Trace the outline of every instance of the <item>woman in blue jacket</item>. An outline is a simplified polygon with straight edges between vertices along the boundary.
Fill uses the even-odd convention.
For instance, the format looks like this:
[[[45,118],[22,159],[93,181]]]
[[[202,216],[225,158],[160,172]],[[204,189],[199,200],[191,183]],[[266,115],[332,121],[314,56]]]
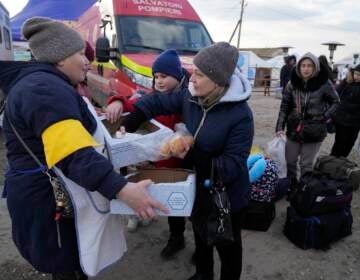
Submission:
[[[96,122],[83,99],[75,90],[75,86],[84,80],[88,66],[88,61],[85,56],[84,42],[78,33],[61,23],[50,19],[37,17],[27,20],[22,28],[23,35],[29,42],[30,48],[37,62],[0,62],[0,85],[7,97],[3,129],[5,136],[9,169],[5,177],[5,187],[3,195],[7,198],[7,203],[12,223],[13,240],[22,256],[41,272],[51,273],[54,280],[66,280],[87,279],[80,266],[74,218],[62,218],[55,222],[56,204],[52,186],[43,171],[56,166],[70,179],[90,191],[97,191],[108,200],[118,198],[125,202],[144,218],[151,218],[155,215],[153,208],[164,208],[147,194],[145,188],[151,183],[148,179],[134,185],[113,170],[111,163],[94,149],[97,144],[92,136],[97,126]],[[11,124],[42,164],[41,169],[22,145],[12,129]]]
[[[249,176],[246,162],[252,145],[254,130],[252,113],[246,101],[250,97],[251,88],[249,82],[244,78],[236,67],[239,53],[236,48],[231,46],[227,43],[221,42],[201,50],[194,58],[193,74],[190,79],[189,89],[185,89],[181,92],[173,92],[165,95],[159,93],[144,97],[135,104],[136,110],[125,119],[124,126],[129,131],[135,130],[141,122],[157,115],[181,114],[182,119],[190,133],[195,137],[195,145],[187,149],[182,156],[187,167],[194,167],[197,177],[197,190],[193,213],[196,213],[206,219],[209,212],[208,192],[204,186],[204,181],[210,178],[211,164],[213,163],[219,177],[226,186],[231,201],[231,215],[233,226],[234,242],[224,245],[215,245],[221,259],[221,280],[236,280],[240,278],[242,263],[241,224],[243,209],[247,206],[249,194]],[[195,249],[196,273],[188,280],[213,280],[213,248],[205,243],[198,232],[194,229],[196,250]],[[196,228],[197,219],[193,219],[194,228]]]

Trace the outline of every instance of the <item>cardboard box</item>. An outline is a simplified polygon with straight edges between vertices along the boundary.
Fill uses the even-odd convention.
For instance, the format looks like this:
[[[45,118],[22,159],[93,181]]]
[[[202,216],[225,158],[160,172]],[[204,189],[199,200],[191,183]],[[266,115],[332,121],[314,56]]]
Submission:
[[[142,124],[138,131],[133,134],[130,133],[119,139],[115,138],[115,133],[120,126],[121,121],[115,124],[111,124],[103,119],[101,124],[103,128],[105,139],[105,143],[110,161],[111,161],[115,168],[119,168],[145,161],[157,161],[161,159],[159,151],[161,145],[164,141],[172,136],[175,132],[153,119]]]
[[[174,169],[160,168],[156,169],[150,168],[148,169],[139,169],[139,172],[129,176],[128,179],[131,182],[137,182],[146,179],[151,179],[154,183],[148,189],[151,196],[163,204],[169,209],[170,213],[167,215],[159,211],[158,214],[162,216],[181,216],[186,217],[191,215],[195,197],[196,182],[195,181],[195,173],[191,171],[183,169]],[[134,214],[134,211],[123,202],[119,200],[111,200],[111,213],[129,215]]]

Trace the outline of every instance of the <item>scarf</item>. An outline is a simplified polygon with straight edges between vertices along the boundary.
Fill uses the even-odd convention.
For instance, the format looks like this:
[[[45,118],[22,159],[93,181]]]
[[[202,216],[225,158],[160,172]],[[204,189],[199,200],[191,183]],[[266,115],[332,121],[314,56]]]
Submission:
[[[224,95],[227,89],[227,87],[223,87],[217,86],[215,89],[206,96],[204,97],[198,97],[199,104],[204,108],[206,109],[212,106],[218,102]]]

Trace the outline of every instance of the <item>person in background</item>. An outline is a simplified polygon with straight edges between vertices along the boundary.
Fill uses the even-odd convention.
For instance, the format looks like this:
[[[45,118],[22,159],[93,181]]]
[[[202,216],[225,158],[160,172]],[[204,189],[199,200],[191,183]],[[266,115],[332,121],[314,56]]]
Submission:
[[[341,81],[347,78],[347,75],[351,67],[347,64],[346,63],[345,67],[343,67],[342,71],[341,69],[339,80]]]
[[[80,280],[87,279],[80,266],[77,236],[74,218],[56,218],[55,214],[59,205],[55,199],[52,185],[44,171],[56,166],[70,179],[90,191],[96,191],[108,199],[121,199],[131,207],[140,216],[146,218],[154,218],[156,208],[168,212],[163,206],[148,195],[146,189],[151,183],[150,179],[135,183],[128,183],[124,177],[114,171],[111,163],[93,148],[98,145],[92,135],[97,127],[96,122],[83,99],[76,90],[76,86],[84,80],[88,67],[88,61],[85,55],[85,44],[79,33],[62,23],[48,18],[35,17],[27,20],[22,27],[22,34],[28,42],[36,61],[28,62],[0,62],[0,86],[7,96],[7,101],[3,126],[9,169],[6,174],[3,194],[7,199],[7,205],[11,219],[13,240],[21,255],[38,271],[52,274],[52,280]],[[29,148],[41,163],[41,168],[24,148],[10,125],[13,125]]]
[[[154,62],[152,67],[153,79],[153,90],[165,94],[172,92],[183,91],[188,85],[189,75],[186,70],[182,68],[180,59],[176,51],[177,50],[169,49],[159,55]],[[185,231],[185,217],[168,217],[168,221],[170,233],[170,237],[167,244],[161,252],[161,256],[165,259],[169,259],[185,247],[184,231]],[[122,110],[125,112],[130,112],[134,111],[134,105],[138,100],[138,98],[127,99],[120,96],[113,96],[109,101],[110,105],[116,102],[112,108],[115,116],[121,116]],[[181,116],[178,114],[169,115],[158,116],[154,119],[173,130],[174,130],[175,124],[181,122]],[[171,158],[166,160],[162,160],[154,163],[155,167],[177,168],[181,167],[181,160],[177,158]],[[135,231],[140,220],[134,216],[129,218],[128,227],[130,231]],[[117,112],[121,110],[121,114]]]
[[[212,165],[227,189],[231,205],[231,213],[234,241],[226,244],[219,244],[215,246],[219,254],[221,265],[220,280],[239,280],[242,269],[242,249],[241,228],[244,211],[248,203],[250,188],[247,160],[251,149],[254,132],[254,127],[252,113],[246,101],[250,97],[251,87],[249,82],[236,67],[239,53],[236,48],[224,42],[219,42],[203,49],[194,58],[193,72],[190,80],[189,87],[177,92],[165,94],[158,92],[150,96],[143,96],[135,105],[135,111],[126,117],[123,123],[127,131],[134,131],[145,120],[160,115],[180,114],[189,132],[193,135],[195,142],[191,148],[187,146],[179,157],[184,159],[184,166],[195,169],[196,175],[196,196],[191,218],[193,226],[195,241],[195,253],[196,273],[188,280],[214,280],[214,273],[213,246],[208,245],[205,240],[207,237],[201,234],[197,229],[207,220],[211,207],[208,190],[204,185],[206,180],[210,178]]]
[[[335,111],[339,103],[339,98],[333,86],[329,81],[329,74],[327,70],[312,53],[306,53],[299,61],[296,66],[295,71],[292,72],[291,79],[285,89],[282,100],[276,126],[276,132],[277,136],[284,135],[285,125],[287,139],[286,146],[287,175],[290,182],[290,190],[296,189],[298,184],[297,174],[297,164],[300,160],[300,176],[302,176],[307,172],[312,171],[313,163],[314,159],[320,148],[322,142],[325,138],[327,134],[326,123]]]
[[[88,86],[87,82],[87,78],[85,78],[84,81],[83,81],[78,84],[77,89],[80,95],[83,96],[87,97],[90,101],[92,97],[92,93]],[[88,65],[88,70],[92,69],[91,68],[91,64],[94,60],[95,59],[94,50],[88,41],[85,41],[85,56],[89,62]]]
[[[347,157],[351,151],[355,143],[359,133],[360,127],[360,64],[348,73],[348,77],[340,83],[336,89],[340,97],[340,104],[333,117],[335,125],[335,141],[330,154],[337,157]]]
[[[325,55],[320,55],[318,58],[321,65],[325,68],[328,73],[329,79],[334,85],[336,82],[337,77],[336,76],[334,77],[333,71],[330,66],[328,61]]]
[[[280,74],[280,87],[282,87],[284,93],[284,90],[290,79],[291,75],[291,73],[296,63],[296,56],[294,55],[292,55],[285,58],[284,57],[285,63],[281,69]]]

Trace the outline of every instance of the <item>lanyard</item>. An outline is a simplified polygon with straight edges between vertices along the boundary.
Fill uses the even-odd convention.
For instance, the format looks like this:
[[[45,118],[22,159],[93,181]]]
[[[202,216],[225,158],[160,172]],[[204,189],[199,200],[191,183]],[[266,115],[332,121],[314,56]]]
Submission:
[[[297,112],[301,117],[303,120],[305,117],[305,113],[308,102],[310,98],[309,97],[309,92],[306,92],[305,94],[305,98],[303,110],[302,111],[301,102],[301,93],[302,92],[298,91],[296,93],[296,106]]]

